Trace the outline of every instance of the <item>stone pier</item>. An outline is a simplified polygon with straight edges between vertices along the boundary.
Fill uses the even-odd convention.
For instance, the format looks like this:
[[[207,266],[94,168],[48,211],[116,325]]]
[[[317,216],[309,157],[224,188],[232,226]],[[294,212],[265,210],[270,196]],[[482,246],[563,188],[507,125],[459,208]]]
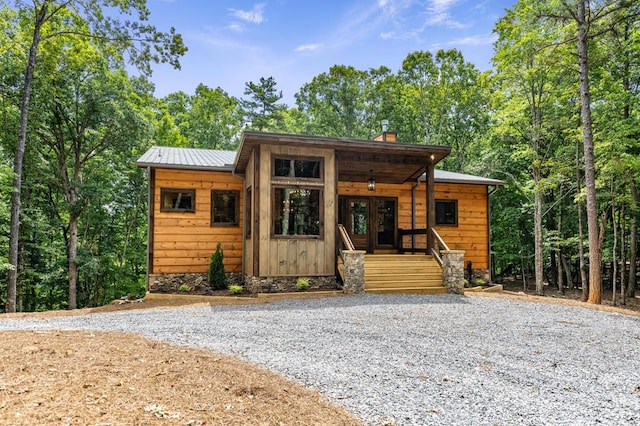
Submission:
[[[440,252],[442,259],[442,271],[443,283],[449,293],[464,294],[464,250],[452,250],[444,251],[444,250]]]
[[[361,250],[345,250],[341,251],[344,262],[344,278],[343,276],[344,285],[343,289],[344,293],[352,294],[363,293],[365,284],[364,279],[364,273],[365,251]]]

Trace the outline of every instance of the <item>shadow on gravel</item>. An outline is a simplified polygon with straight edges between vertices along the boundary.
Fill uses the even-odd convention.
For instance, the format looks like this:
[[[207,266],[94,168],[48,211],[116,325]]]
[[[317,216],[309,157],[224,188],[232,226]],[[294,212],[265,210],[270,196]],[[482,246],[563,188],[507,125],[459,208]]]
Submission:
[[[470,304],[469,298],[463,295],[455,295],[451,294],[439,295],[385,295],[364,294],[360,295],[337,296],[307,299],[285,299],[272,301],[266,304],[252,305],[211,306],[211,309],[225,311],[269,311],[292,310],[319,310],[327,308],[348,308],[366,306],[390,306],[415,305]]]

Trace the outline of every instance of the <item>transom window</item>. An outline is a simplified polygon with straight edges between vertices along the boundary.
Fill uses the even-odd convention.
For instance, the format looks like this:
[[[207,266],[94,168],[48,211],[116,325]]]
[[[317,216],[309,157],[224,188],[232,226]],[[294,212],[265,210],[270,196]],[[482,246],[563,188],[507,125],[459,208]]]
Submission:
[[[299,187],[274,187],[273,192],[274,207],[273,216],[273,235],[280,236],[303,236],[318,237],[321,235],[322,193],[321,189]]]
[[[435,220],[437,225],[444,225],[457,226],[457,200],[436,200],[435,203],[436,216]]]
[[[238,225],[239,207],[239,191],[232,191],[212,190],[211,193],[212,216],[211,221],[212,226],[215,225]]]
[[[195,212],[195,189],[177,189],[161,188],[161,202],[160,211],[165,212]]]
[[[275,157],[273,165],[273,175],[276,177],[290,177],[306,179],[322,179],[322,165],[323,163],[321,158],[311,158]]]

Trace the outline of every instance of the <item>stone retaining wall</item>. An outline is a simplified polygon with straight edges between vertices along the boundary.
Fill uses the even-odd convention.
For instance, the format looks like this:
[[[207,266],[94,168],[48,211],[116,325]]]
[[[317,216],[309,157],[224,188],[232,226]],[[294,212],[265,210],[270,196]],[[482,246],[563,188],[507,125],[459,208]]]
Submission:
[[[299,291],[297,287],[298,277],[258,277],[247,275],[245,278],[245,288],[252,293],[268,293],[291,292]],[[335,276],[323,276],[319,277],[299,277],[308,279],[309,287],[306,291],[323,290],[338,290],[342,288],[338,283]]]
[[[209,294],[213,292],[207,281],[208,273],[186,273],[182,274],[149,274],[148,291],[154,293],[196,294],[201,295]],[[242,273],[226,273],[229,285],[242,285]]]

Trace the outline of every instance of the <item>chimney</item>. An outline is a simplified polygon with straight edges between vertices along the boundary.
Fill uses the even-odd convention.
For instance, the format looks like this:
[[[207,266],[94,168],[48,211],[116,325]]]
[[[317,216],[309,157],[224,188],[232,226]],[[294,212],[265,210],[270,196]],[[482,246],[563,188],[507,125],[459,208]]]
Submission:
[[[397,142],[397,133],[395,132],[390,132],[388,131],[388,127],[389,121],[385,119],[386,120],[381,120],[382,129],[382,133],[379,134],[374,137],[373,140],[378,141],[393,142]]]

